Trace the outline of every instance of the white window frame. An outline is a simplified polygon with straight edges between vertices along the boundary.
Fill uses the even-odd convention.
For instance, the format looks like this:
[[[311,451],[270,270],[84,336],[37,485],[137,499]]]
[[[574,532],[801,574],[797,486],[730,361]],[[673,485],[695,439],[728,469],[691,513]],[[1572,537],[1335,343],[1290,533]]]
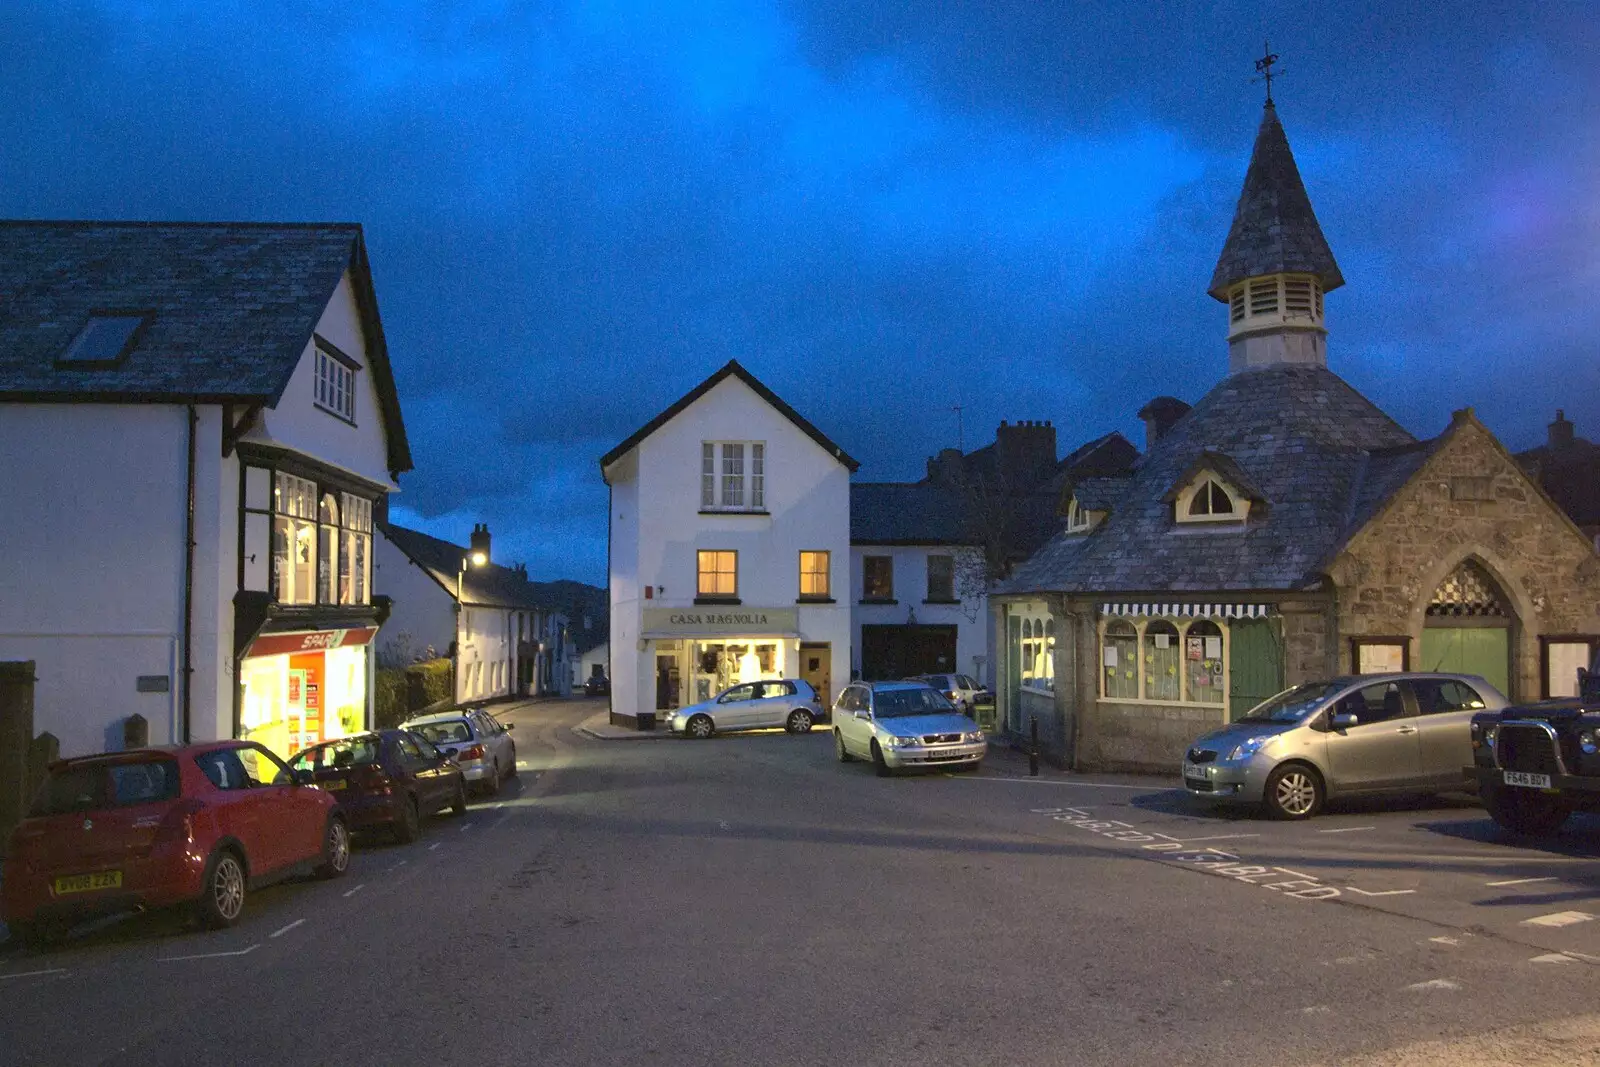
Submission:
[[[319,344],[314,347],[314,402],[317,407],[353,424],[356,418],[355,396],[358,370]]]
[[[1192,483],[1179,493],[1175,503],[1174,517],[1178,523],[1189,524],[1220,523],[1241,523],[1247,520],[1251,502],[1246,496],[1214,472],[1207,471],[1196,477]],[[1191,504],[1200,493],[1208,491],[1211,486],[1217,487],[1227,498],[1233,509],[1227,512],[1214,512],[1196,515],[1190,513]]]
[[[1082,507],[1074,494],[1069,503],[1066,519],[1066,531],[1070,534],[1085,533],[1092,529],[1094,522],[1094,513]]]
[[[1220,709],[1228,713],[1231,681],[1231,627],[1228,620],[1208,617],[1180,617],[1160,615],[1132,617],[1115,616],[1102,619],[1097,628],[1097,669],[1100,680],[1097,686],[1097,700],[1108,703]],[[1177,629],[1179,657],[1179,700],[1154,699],[1148,696],[1145,659],[1147,631],[1151,623],[1167,623]],[[1205,687],[1221,694],[1221,701],[1202,701],[1189,699],[1191,690],[1188,674],[1187,642],[1195,625],[1202,623],[1213,625],[1220,631],[1220,660],[1222,668],[1219,685]],[[1128,624],[1134,629],[1136,657],[1134,666],[1138,695],[1131,697],[1107,697],[1106,692],[1106,631],[1111,624]],[[1125,669],[1125,665],[1119,662],[1116,669]]]
[[[1056,622],[1048,610],[1043,608],[1032,608],[1014,612],[1013,617],[1021,619],[1021,635],[1014,653],[1019,657],[1020,686],[1022,690],[1048,696],[1053,695],[1055,687],[1054,652],[1056,645]]]
[[[750,512],[766,512],[766,464],[765,441],[716,440],[702,442],[700,457],[700,511],[729,513]]]

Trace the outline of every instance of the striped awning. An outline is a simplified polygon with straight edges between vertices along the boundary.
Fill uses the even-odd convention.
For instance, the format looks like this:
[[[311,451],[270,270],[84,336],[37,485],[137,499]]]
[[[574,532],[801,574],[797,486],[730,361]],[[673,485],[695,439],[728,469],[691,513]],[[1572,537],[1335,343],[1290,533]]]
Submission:
[[[1276,613],[1275,605],[1266,604],[1218,603],[1107,603],[1100,606],[1100,615],[1108,617],[1146,617],[1150,616],[1232,618],[1263,618]]]

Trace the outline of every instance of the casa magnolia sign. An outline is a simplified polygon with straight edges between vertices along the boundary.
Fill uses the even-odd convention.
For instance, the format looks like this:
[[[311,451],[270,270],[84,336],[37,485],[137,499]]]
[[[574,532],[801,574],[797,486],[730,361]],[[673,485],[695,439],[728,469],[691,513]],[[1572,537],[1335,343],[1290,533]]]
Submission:
[[[751,608],[736,606],[724,608],[701,607],[691,608],[644,608],[642,621],[644,636],[742,636],[785,635],[798,633],[798,611],[794,608]]]

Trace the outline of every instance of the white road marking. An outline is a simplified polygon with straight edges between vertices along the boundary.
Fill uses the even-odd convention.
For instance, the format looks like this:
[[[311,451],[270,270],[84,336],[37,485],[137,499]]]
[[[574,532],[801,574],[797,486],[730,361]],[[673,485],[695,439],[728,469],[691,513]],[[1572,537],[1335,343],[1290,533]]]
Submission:
[[[469,823],[464,823],[458,828],[460,832],[465,832],[471,829],[473,824]]]
[[[1179,787],[1174,786],[1127,785],[1123,784],[1067,781],[1050,779],[1028,778],[1015,778],[969,774],[963,776],[958,780],[973,781],[991,781],[1014,782],[1020,784],[1037,784],[1146,791],[1169,791]]]
[[[347,891],[342,895],[346,898],[349,898],[365,888],[365,883],[362,883]]]
[[[1310,1015],[1315,1014],[1331,1014],[1331,1008],[1326,1005],[1313,1005],[1301,1009],[1302,1014]]]
[[[1250,833],[1206,836],[1208,837],[1180,839],[1151,831],[1155,835],[1185,844],[1221,840],[1261,837],[1259,833]]]
[[[429,846],[429,851],[437,850],[440,846],[440,843],[435,843]]]
[[[1318,830],[1318,833],[1328,834],[1374,830],[1378,828],[1375,826],[1360,826],[1356,827],[1349,827]]]
[[[1593,920],[1595,916],[1580,911],[1566,911],[1532,918],[1522,921],[1526,925],[1535,925],[1549,927],[1563,927]]]
[[[68,973],[67,969],[56,968],[58,969],[48,969],[0,975],[0,980],[24,978]]]
[[[1381,897],[1385,896],[1414,894],[1416,890],[1412,889],[1381,891],[1366,891],[1353,886],[1346,886],[1351,891],[1369,897]]]
[[[220,952],[160,958],[159,962],[177,962],[216,958],[237,957],[246,955],[260,947],[259,942],[242,950],[226,952]]]
[[[1515,885],[1554,881],[1560,880],[1557,877],[1551,876],[1549,877],[1537,877],[1525,878],[1497,881],[1486,883],[1489,887],[1501,887]]]
[[[408,861],[403,859],[387,868],[387,872],[392,872],[406,865]]]
[[[1569,963],[1578,962],[1575,957],[1562,953],[1558,952],[1537,956],[1530,958],[1529,962],[1538,963]]]
[[[1461,940],[1457,938],[1445,936],[1439,936],[1428,939],[1432,942],[1452,946],[1460,946]]]
[[[270,935],[270,937],[275,939],[284,935],[308,921],[303,918],[291,923],[281,928]]]
[[[511,812],[507,811],[499,816],[491,825],[491,828],[495,828],[501,825],[511,817]]]
[[[1442,978],[1416,983],[1405,987],[1406,991],[1440,991],[1457,990],[1461,988],[1460,983],[1447,979]]]
[[[1296,877],[1304,879],[1316,880],[1315,876],[1291,870],[1291,869],[1280,867],[1275,868],[1278,870]]]

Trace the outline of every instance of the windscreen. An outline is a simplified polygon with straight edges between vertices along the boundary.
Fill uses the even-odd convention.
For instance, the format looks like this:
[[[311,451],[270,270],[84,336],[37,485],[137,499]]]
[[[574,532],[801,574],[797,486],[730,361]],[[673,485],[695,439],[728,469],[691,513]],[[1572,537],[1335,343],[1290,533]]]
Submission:
[[[177,798],[180,785],[177,763],[168,758],[133,762],[94,762],[69,765],[52,772],[36,796],[30,813],[35,816],[64,814],[151,803]]]
[[[916,688],[912,689],[876,691],[873,696],[873,707],[875,718],[889,718],[952,713],[955,709],[942,694],[932,689]]]
[[[472,740],[471,729],[465,721],[444,722],[424,724],[411,728],[413,732],[421,735],[434,745],[467,743]]]
[[[321,745],[299,753],[290,763],[292,769],[317,771],[379,762],[379,745],[376,738],[363,737]]]

